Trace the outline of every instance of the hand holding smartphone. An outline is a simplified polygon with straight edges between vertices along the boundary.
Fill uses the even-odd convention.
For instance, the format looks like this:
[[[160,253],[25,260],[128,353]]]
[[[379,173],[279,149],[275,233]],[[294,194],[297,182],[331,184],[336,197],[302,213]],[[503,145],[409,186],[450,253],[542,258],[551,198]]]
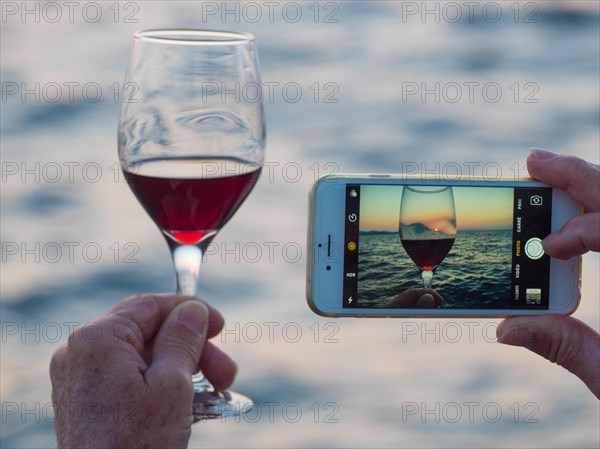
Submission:
[[[537,149],[531,152],[527,160],[530,176],[548,183],[539,185],[528,183],[511,188],[531,187],[547,189],[552,186],[552,208],[550,212],[550,234],[543,241],[544,254],[536,260],[548,265],[543,259],[551,256],[548,304],[524,304],[531,309],[518,308],[492,309],[444,309],[451,299],[444,298],[435,290],[437,278],[432,278],[433,289],[429,290],[414,288],[403,291],[394,298],[394,302],[385,304],[381,309],[343,307],[343,281],[338,278],[347,274],[343,272],[331,277],[321,276],[322,270],[332,273],[334,264],[344,265],[346,261],[335,257],[335,236],[327,232],[340,232],[341,223],[325,218],[345,213],[346,199],[342,198],[332,211],[319,210],[318,194],[320,183],[315,184],[311,196],[312,217],[309,223],[309,245],[313,258],[308,261],[307,296],[310,305],[317,313],[330,316],[472,316],[493,317],[501,315],[508,316],[497,328],[497,341],[503,344],[525,347],[535,353],[563,367],[581,379],[596,397],[600,399],[600,369],[598,362],[600,335],[593,329],[581,321],[565,315],[574,311],[579,301],[580,255],[590,251],[600,252],[600,167],[572,156],[563,156]],[[461,234],[460,215],[457,215],[455,241],[443,260],[448,258]],[[330,251],[320,261],[317,257],[324,247]],[[386,276],[380,274],[378,284],[385,284]],[[565,207],[553,208],[558,198]],[[512,238],[511,257],[517,245]],[[347,249],[356,251],[359,247],[353,244]],[[557,284],[556,276],[564,281],[564,285]],[[597,293],[587,300],[598,301]],[[585,213],[581,214],[576,203],[582,206]],[[380,260],[382,268],[390,263]],[[480,290],[472,293],[475,299]],[[523,219],[521,215],[521,231],[523,231]],[[465,275],[464,284],[470,285]],[[455,201],[455,211],[460,210]]]
[[[580,206],[563,191],[542,183],[526,180],[461,180],[449,182],[428,177],[412,177],[400,175],[344,175],[321,178],[312,189],[309,228],[309,254],[307,282],[307,298],[312,309],[317,313],[328,316],[476,316],[491,317],[516,315],[569,314],[576,309],[579,299],[580,271],[580,254],[569,254],[566,260],[552,259],[544,250],[542,240],[580,214]]]

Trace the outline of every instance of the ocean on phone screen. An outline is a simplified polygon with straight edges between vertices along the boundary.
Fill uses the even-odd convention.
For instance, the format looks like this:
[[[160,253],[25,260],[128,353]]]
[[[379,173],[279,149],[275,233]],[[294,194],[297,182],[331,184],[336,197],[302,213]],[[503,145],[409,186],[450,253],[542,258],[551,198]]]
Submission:
[[[509,301],[511,286],[511,257],[512,231],[508,230],[495,231],[459,231],[450,252],[434,272],[432,287],[444,298],[444,308],[505,308]],[[381,232],[383,233],[360,233],[359,244],[358,292],[357,302],[358,306],[373,307],[381,306],[397,295],[410,288],[423,288],[419,269],[411,260],[400,243],[398,233]]]

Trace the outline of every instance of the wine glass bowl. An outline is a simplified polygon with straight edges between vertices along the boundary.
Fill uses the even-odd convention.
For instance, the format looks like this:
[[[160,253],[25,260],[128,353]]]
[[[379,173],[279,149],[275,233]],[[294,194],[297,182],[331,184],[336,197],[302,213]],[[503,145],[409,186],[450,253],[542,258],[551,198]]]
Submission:
[[[432,285],[433,274],[435,270],[442,262],[453,246],[456,235],[456,216],[454,198],[452,187],[426,186],[404,186],[401,197],[400,208],[399,233],[402,246],[411,259],[420,268],[424,289],[430,289]]]
[[[256,184],[264,161],[265,127],[258,59],[253,36],[245,33],[193,30],[149,30],[136,33],[124,88],[129,94],[122,97],[118,136],[120,162],[126,179],[136,197],[164,235],[170,249],[176,274],[176,290],[179,295],[195,296],[203,253],[222,227],[228,222]],[[247,398],[232,392],[215,390],[201,374],[197,372],[193,377],[195,395],[193,408],[195,420],[234,415],[247,411],[253,403]]]

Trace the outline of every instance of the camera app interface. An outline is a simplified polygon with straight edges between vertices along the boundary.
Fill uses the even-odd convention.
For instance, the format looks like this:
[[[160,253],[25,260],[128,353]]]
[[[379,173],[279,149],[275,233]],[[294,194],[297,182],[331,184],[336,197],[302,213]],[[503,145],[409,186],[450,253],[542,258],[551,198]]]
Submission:
[[[354,308],[443,308],[466,309],[547,309],[550,260],[543,250],[542,239],[550,233],[552,188],[475,187],[427,185],[396,186],[363,184],[347,186],[344,252],[343,306]]]

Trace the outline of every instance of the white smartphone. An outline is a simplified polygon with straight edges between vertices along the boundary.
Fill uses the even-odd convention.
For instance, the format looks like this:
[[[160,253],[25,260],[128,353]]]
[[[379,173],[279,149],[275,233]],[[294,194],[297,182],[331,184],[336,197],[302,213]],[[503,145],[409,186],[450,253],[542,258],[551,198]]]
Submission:
[[[542,239],[580,213],[580,207],[563,192],[542,183],[529,180],[472,180],[450,181],[405,175],[331,175],[319,179],[311,189],[308,239],[307,300],[314,313],[330,317],[497,317],[517,315],[570,314],[578,307],[580,295],[581,256],[565,260],[553,259],[543,252]]]

